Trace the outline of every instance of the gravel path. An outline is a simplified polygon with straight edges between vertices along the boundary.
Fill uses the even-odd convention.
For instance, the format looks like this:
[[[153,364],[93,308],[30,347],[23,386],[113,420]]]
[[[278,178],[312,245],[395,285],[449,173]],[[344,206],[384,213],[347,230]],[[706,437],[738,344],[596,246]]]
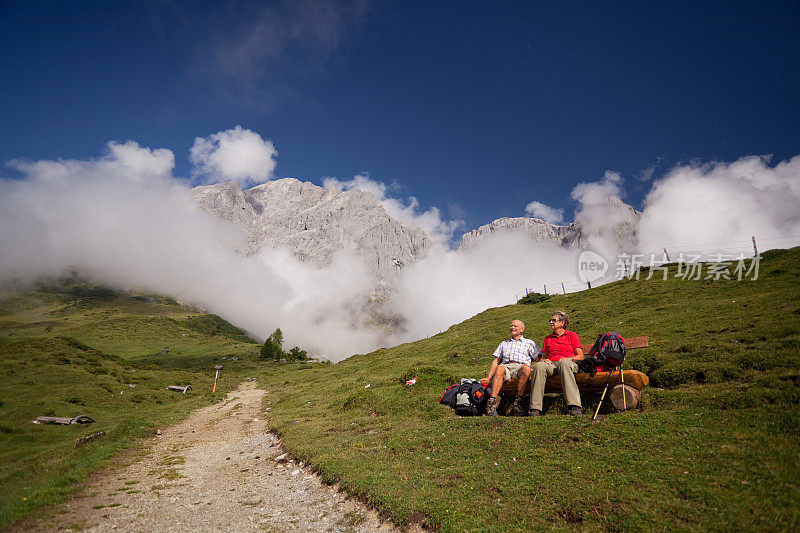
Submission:
[[[261,406],[265,391],[245,382],[222,402],[198,410],[179,425],[165,429],[162,434],[156,436],[149,454],[141,460],[130,465],[114,467],[92,477],[78,496],[55,510],[56,514],[48,519],[33,520],[19,524],[23,530],[144,531],[177,532],[200,531],[396,531],[391,524],[381,520],[374,511],[321,482],[317,476],[291,460],[275,461],[283,455],[278,438],[271,434]]]

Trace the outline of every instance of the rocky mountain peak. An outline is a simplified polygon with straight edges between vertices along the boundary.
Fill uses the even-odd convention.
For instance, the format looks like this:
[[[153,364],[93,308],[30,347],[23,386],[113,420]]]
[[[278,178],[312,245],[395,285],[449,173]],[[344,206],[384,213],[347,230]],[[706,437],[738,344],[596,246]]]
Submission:
[[[585,248],[593,246],[604,248],[608,242],[621,249],[633,249],[636,244],[636,229],[641,213],[616,197],[609,197],[597,203],[586,205],[577,213],[575,222],[568,225],[554,225],[538,218],[524,217],[509,218],[503,217],[462,235],[459,250],[470,251],[494,234],[508,232],[520,232],[525,234],[535,243],[554,244],[568,248]]]
[[[551,244],[568,247],[577,246],[580,240],[580,233],[574,223],[567,226],[559,226],[548,223],[538,218],[522,217],[511,218],[503,217],[462,235],[459,250],[467,251],[475,248],[484,240],[497,233],[512,232],[522,232],[529,236],[533,242]]]
[[[228,182],[194,188],[194,196],[202,208],[220,219],[233,224],[242,231],[242,239],[238,244],[238,251],[245,255],[253,255],[264,247],[286,247],[301,260],[320,266],[329,264],[337,251],[345,249],[362,258],[376,277],[377,290],[387,289],[402,267],[415,261],[432,245],[424,230],[403,225],[389,216],[379,201],[370,194],[359,190],[340,191],[330,190],[291,177],[267,182],[244,191],[238,182]]]

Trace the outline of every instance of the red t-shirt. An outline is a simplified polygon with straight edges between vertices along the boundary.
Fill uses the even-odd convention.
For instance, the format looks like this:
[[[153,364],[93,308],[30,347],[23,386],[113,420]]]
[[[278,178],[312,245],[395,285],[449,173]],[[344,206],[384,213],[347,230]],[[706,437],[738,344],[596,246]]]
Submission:
[[[563,335],[559,336],[552,334],[546,337],[543,342],[542,350],[546,358],[551,361],[555,362],[565,357],[570,357],[575,356],[574,349],[582,347],[579,340],[578,335],[574,332],[566,330]]]

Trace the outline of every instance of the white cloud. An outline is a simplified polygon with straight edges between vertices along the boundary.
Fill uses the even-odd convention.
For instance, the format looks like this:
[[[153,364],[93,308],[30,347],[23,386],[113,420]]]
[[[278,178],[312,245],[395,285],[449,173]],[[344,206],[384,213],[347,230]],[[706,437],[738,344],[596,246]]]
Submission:
[[[645,200],[645,206],[638,230],[642,250],[648,252],[666,247],[690,247],[702,244],[706,250],[717,248],[732,251],[733,246],[725,243],[738,242],[736,251],[752,251],[751,236],[783,240],[788,244],[800,234],[800,155],[771,167],[768,157],[750,156],[731,163],[718,162],[677,166],[654,183]]]
[[[580,183],[574,187],[570,195],[572,199],[583,205],[602,203],[606,198],[623,198],[623,192],[621,187],[623,182],[621,175],[613,171],[606,171],[603,177],[597,182],[586,182]]]
[[[119,182],[129,182],[142,184],[162,183],[171,177],[171,172],[174,167],[174,154],[168,149],[152,149],[140,147],[135,141],[119,143],[113,141],[106,144],[106,153],[101,159],[85,161],[77,160],[41,161],[33,162],[21,160],[12,160],[8,165],[28,175],[31,180],[58,182],[62,184],[73,175],[78,174],[100,178],[104,176],[108,180]]]
[[[323,179],[323,187],[332,190],[361,190],[370,194],[380,201],[389,216],[409,227],[423,229],[436,244],[446,246],[453,238],[453,233],[464,225],[462,220],[445,220],[438,208],[432,207],[425,211],[420,211],[418,199],[412,196],[405,201],[387,196],[387,190],[398,190],[399,186],[394,182],[389,188],[383,183],[370,179],[368,175],[356,175],[353,179],[344,181],[329,177]]]
[[[300,345],[311,353],[336,360],[353,353],[369,351],[379,346],[384,332],[362,325],[366,318],[363,306],[374,284],[362,261],[343,252],[334,258],[331,265],[320,269],[300,261],[285,250],[266,250],[255,257],[241,257],[232,250],[238,236],[234,230],[201,210],[192,197],[189,185],[171,176],[173,154],[167,150],[149,150],[131,142],[123,144],[110,143],[107,155],[97,160],[17,162],[13,165],[25,175],[22,180],[0,180],[0,250],[0,280],[17,279],[29,281],[43,275],[57,275],[74,266],[98,281],[127,288],[139,288],[168,294],[218,314],[262,338],[278,327],[283,329],[288,346]]]
[[[551,290],[561,282],[578,279],[577,260],[580,250],[570,250],[554,245],[550,246],[532,243],[529,237],[521,233],[495,233],[492,237],[482,242],[475,248],[468,251],[452,251],[437,247],[423,258],[402,271],[397,293],[392,300],[392,305],[406,320],[406,332],[399,340],[409,340],[437,333],[488,308],[511,304],[515,295],[522,297],[526,288],[536,288],[540,292],[544,283],[552,283]],[[538,339],[542,328],[531,327],[529,335]]]
[[[215,183],[221,181],[235,180],[246,183],[261,183],[272,178],[276,163],[277,152],[272,142],[265,140],[258,134],[248,129],[237,126],[232,129],[218,132],[203,138],[196,138],[190,152],[190,160],[194,166],[193,176],[203,179],[205,183]]]
[[[369,193],[379,201],[386,199],[386,192],[387,188],[385,184],[381,182],[371,180],[368,175],[356,175],[353,179],[344,181],[331,177],[325,177],[323,180],[323,187],[330,190],[344,191],[351,190],[360,190]]]
[[[466,253],[435,245],[423,259],[402,269],[395,293],[385,308],[387,315],[400,317],[403,328],[391,337],[371,322],[364,305],[375,285],[362,261],[343,250],[326,268],[316,268],[297,259],[287,249],[266,249],[251,257],[236,256],[232,248],[239,237],[234,230],[201,210],[193,199],[188,184],[172,176],[174,157],[170,150],[144,148],[130,141],[108,144],[105,154],[96,160],[16,161],[11,164],[25,175],[19,180],[0,180],[0,279],[32,280],[41,275],[56,275],[71,267],[78,267],[98,281],[129,288],[140,288],[165,293],[218,314],[262,338],[280,326],[288,343],[334,360],[440,331],[489,307],[508,304],[527,287],[540,290],[543,285],[576,289],[578,249],[533,244],[525,234],[495,234]],[[771,167],[765,157],[746,157],[732,163],[678,166],[652,185],[638,229],[642,251],[660,250],[663,246],[717,243],[763,237],[785,236],[787,246],[800,235],[800,160],[799,156]],[[579,184],[571,193],[581,206],[577,216],[592,249],[611,259],[616,252],[616,224],[629,221],[631,210],[618,201],[623,181],[618,173],[608,172],[598,182]],[[382,202],[388,213],[402,222],[425,229],[441,243],[451,236],[456,221],[445,221],[436,207],[422,212],[415,197],[402,200],[386,196],[395,190],[364,175],[345,181],[325,179],[326,188],[366,190]],[[547,332],[546,325],[528,327],[534,339]]]
[[[539,218],[547,222],[554,224],[561,224],[564,220],[564,208],[554,208],[552,207],[537,201],[532,201],[525,207],[525,211],[530,217]]]
[[[595,182],[582,182],[574,187],[570,195],[572,199],[578,202],[578,207],[574,214],[575,223],[580,226],[585,246],[598,252],[607,257],[611,257],[617,253],[619,246],[619,239],[618,234],[621,226],[627,226],[632,235],[637,221],[637,216],[630,207],[619,199],[625,195],[622,186],[624,182],[622,177],[619,173],[612,171],[606,171],[601,179]],[[634,244],[631,238],[630,247]]]

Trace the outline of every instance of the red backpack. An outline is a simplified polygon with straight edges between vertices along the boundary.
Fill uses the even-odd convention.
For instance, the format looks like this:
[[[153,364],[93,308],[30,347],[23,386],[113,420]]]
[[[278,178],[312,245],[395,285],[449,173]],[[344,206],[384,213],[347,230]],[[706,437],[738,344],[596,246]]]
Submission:
[[[625,353],[624,338],[620,336],[617,332],[609,332],[607,333],[601,333],[585,358],[577,363],[581,371],[594,374],[599,371],[609,371],[616,367],[621,365],[625,357]]]

